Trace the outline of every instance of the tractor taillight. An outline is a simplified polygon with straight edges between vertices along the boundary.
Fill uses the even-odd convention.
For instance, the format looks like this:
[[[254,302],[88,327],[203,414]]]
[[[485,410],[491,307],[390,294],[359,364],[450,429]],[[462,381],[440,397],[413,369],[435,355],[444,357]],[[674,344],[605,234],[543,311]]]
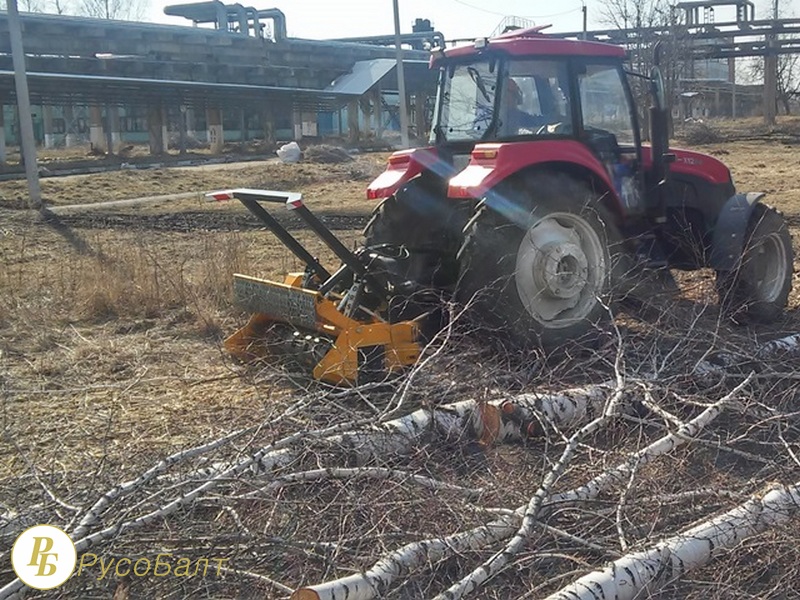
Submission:
[[[478,160],[493,160],[497,158],[498,152],[496,149],[477,149],[472,151],[471,155],[473,159]]]
[[[389,157],[388,161],[389,165],[396,166],[409,163],[411,159],[410,154],[400,154],[398,155],[394,155]]]

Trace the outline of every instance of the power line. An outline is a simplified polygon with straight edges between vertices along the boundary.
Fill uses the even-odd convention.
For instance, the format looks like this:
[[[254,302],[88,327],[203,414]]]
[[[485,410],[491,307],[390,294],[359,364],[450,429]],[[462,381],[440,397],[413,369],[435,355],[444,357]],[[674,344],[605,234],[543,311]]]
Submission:
[[[524,18],[536,20],[537,19],[545,19],[553,17],[565,15],[581,11],[581,7],[576,8],[562,12],[544,15],[510,15],[506,13],[490,10],[477,5],[472,4],[463,0],[453,0],[454,2],[484,13],[500,16],[516,16]]]

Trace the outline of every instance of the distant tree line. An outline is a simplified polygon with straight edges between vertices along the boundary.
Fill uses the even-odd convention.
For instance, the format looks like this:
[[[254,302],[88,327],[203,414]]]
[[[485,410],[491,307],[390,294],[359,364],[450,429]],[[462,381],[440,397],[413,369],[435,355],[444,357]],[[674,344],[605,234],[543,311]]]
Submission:
[[[84,16],[105,19],[139,21],[143,20],[147,11],[149,0],[19,0],[19,9],[24,12],[45,13],[64,15]]]

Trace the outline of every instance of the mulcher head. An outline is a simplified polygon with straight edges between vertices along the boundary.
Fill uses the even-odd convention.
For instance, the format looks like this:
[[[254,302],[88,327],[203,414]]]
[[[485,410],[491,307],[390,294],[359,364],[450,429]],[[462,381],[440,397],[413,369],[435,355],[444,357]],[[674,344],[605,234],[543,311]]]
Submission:
[[[318,291],[299,287],[302,277],[290,276],[287,283],[278,283],[241,275],[234,275],[234,295],[237,306],[252,313],[249,322],[225,341],[225,348],[239,359],[248,360],[267,355],[267,331],[274,324],[285,323],[296,329],[295,339],[316,341],[315,347],[326,349],[313,367],[313,378],[334,385],[356,385],[380,379],[414,364],[420,354],[418,325],[412,320],[392,324],[376,318],[370,322],[357,321],[341,313],[335,303],[325,297]],[[299,342],[295,345],[298,350],[311,350]],[[324,338],[324,344],[317,338]]]

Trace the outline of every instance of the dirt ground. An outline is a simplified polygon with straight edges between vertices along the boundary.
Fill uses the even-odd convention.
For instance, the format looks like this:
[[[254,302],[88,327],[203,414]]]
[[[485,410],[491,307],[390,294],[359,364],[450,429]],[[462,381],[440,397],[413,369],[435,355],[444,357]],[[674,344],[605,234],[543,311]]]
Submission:
[[[213,458],[231,461],[291,433],[364,417],[373,405],[393,401],[395,390],[339,395],[269,363],[246,367],[231,361],[220,342],[246,319],[229,303],[232,272],[275,278],[300,265],[236,203],[208,203],[202,195],[211,190],[238,187],[302,191],[307,203],[348,245],[355,245],[373,206],[364,196],[365,185],[384,168],[385,152],[334,164],[283,164],[276,160],[195,167],[134,170],[41,179],[44,200],[52,207],[177,194],[181,197],[134,206],[58,212],[48,221],[26,209],[25,180],[0,182],[0,584],[14,579],[6,560],[18,516],[70,528],[107,489],[137,476],[168,455],[247,427],[260,426]],[[130,587],[131,598],[239,598],[287,596],[269,580],[294,588],[365,569],[384,553],[416,539],[449,533],[486,521],[480,508],[445,494],[410,492],[404,486],[359,481],[294,487],[262,501],[224,499],[264,486],[264,478],[234,483],[136,532],[125,533],[106,545],[112,556],[153,556],[164,551],[193,558],[215,552],[229,557],[235,570],[219,577],[184,581],[73,578],[62,593],[43,593],[42,597],[108,598]],[[684,365],[711,351],[744,347],[800,330],[800,280],[796,274],[787,316],[771,327],[741,327],[719,320],[711,274],[702,272],[679,277],[684,295],[673,307],[650,321],[622,313],[616,321],[625,337],[631,379],[645,378],[646,366],[680,338],[695,340],[690,351],[672,359]],[[413,405],[603,381],[613,375],[613,347],[552,365],[529,357],[505,356],[467,340],[438,356],[413,393]],[[693,488],[736,489],[732,497],[710,496],[700,503],[704,516],[733,505],[772,482],[797,481],[797,464],[767,456],[782,450],[774,438],[747,437],[748,416],[738,414],[697,448],[641,473],[641,497],[677,489],[680,481]],[[511,508],[525,503],[560,450],[561,439],[486,450],[444,444],[419,447],[402,467],[447,481],[488,489],[479,506]],[[793,120],[774,132],[761,132],[754,123],[714,125],[722,141],[692,146],[728,163],[739,190],[765,191],[787,218],[800,256],[800,156]],[[650,597],[783,598],[787,586],[800,580],[792,534],[772,533],[754,538],[743,553],[727,555],[714,567],[673,583],[667,595]],[[550,543],[547,555],[528,550],[511,571],[489,586],[481,598],[538,598],[559,588],[576,568],[580,573],[613,557],[584,549],[575,555],[564,540]],[[597,464],[611,464],[659,428],[627,423],[582,448],[582,458],[562,484],[581,482]],[[665,501],[651,511],[632,507],[626,521],[635,548],[696,520],[686,504],[676,508]],[[434,595],[489,554],[477,552],[438,563],[385,597],[414,598]],[[581,518],[594,519],[580,533],[611,547],[618,537],[610,511],[617,499],[608,497],[596,506],[561,512],[550,523],[565,527]],[[684,393],[689,407],[713,401],[725,387],[695,389],[681,368],[667,365],[661,394]],[[103,517],[106,526],[170,499],[170,479]],[[762,380],[752,402],[769,405],[769,395],[785,398],[787,412],[797,401],[792,377]],[[333,265],[331,253],[289,214],[282,221],[313,253]],[[198,458],[174,473],[198,482],[209,464]],[[791,374],[797,367],[787,362],[778,371]],[[308,403],[286,414],[301,399]],[[323,463],[312,454],[305,463]]]

